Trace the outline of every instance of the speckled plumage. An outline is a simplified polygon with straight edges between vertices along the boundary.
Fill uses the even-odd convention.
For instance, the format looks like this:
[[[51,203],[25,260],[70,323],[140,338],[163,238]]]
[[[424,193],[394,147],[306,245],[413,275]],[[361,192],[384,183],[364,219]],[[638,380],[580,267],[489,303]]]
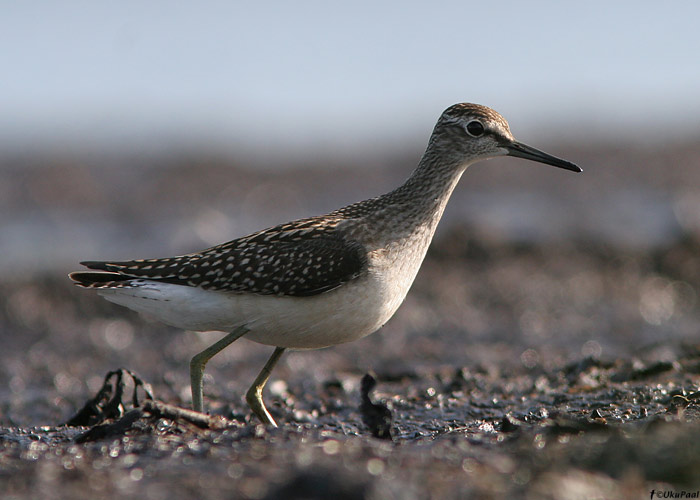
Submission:
[[[261,391],[271,369],[284,348],[317,348],[351,341],[376,331],[392,316],[404,299],[417,273],[449,198],[465,169],[474,162],[498,156],[509,155],[546,163],[573,171],[581,171],[574,165],[515,141],[504,118],[489,108],[473,104],[457,104],[447,109],[438,120],[419,165],[404,184],[387,194],[347,206],[325,215],[298,220],[263,230],[199,252],[171,258],[124,261],[87,261],[82,264],[96,271],[80,271],[69,275],[78,285],[96,289],[109,300],[155,317],[168,324],[191,330],[219,330],[233,332],[192,360],[191,371],[194,407],[201,410],[201,374],[207,360],[240,336],[278,348],[247,397],[251,406],[264,422],[275,424],[262,404]]]
[[[224,292],[240,292],[271,295],[307,296],[329,291],[358,276],[366,267],[366,257],[360,244],[346,239],[330,226],[312,218],[278,226],[195,253],[177,257],[116,262],[83,262],[87,267],[119,274],[120,279],[129,278],[139,278]]]

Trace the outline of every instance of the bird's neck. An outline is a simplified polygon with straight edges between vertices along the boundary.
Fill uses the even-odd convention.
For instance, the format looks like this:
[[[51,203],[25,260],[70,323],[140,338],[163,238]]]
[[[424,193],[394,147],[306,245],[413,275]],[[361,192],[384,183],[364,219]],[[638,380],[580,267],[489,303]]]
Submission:
[[[406,245],[414,247],[422,256],[432,237],[451,194],[467,166],[466,164],[448,164],[428,148],[419,165],[403,185],[385,195],[340,209],[341,214],[352,219],[360,208],[363,213],[362,221],[348,229],[350,238],[362,239],[367,248],[402,248]]]
[[[429,148],[422,158],[418,166],[402,186],[386,195],[389,206],[396,208],[396,214],[402,213],[406,219],[412,219],[415,224],[427,224],[435,226],[439,220],[452,193],[468,164],[447,162]]]

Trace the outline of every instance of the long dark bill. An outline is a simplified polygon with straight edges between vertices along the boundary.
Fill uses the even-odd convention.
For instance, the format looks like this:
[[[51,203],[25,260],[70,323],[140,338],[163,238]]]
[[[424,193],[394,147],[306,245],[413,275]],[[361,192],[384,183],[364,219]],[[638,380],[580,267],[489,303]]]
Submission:
[[[508,156],[512,156],[546,164],[561,168],[575,172],[582,172],[582,169],[573,163],[556,157],[534,148],[519,142],[514,142],[506,146],[508,152]]]

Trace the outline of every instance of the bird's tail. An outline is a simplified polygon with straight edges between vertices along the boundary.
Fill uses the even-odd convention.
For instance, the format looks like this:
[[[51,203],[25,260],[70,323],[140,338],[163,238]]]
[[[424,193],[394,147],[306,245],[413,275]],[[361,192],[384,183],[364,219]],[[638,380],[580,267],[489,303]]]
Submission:
[[[134,279],[117,273],[107,272],[77,271],[69,274],[69,277],[76,285],[87,288],[114,288],[127,285],[128,281]]]

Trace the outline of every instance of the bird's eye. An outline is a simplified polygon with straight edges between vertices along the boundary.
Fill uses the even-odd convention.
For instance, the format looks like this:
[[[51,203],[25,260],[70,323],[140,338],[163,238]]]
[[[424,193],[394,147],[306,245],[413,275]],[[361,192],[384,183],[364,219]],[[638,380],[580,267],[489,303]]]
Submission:
[[[474,120],[467,123],[466,128],[467,131],[471,136],[476,137],[482,136],[485,130],[483,124],[476,120]]]

